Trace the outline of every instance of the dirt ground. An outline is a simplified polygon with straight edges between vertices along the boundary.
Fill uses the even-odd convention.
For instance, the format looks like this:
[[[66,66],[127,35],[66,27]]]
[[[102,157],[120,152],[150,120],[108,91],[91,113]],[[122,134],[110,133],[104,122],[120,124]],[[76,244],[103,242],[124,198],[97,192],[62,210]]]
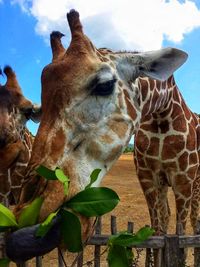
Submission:
[[[137,178],[132,154],[123,154],[120,158],[108,173],[103,181],[102,186],[106,186],[111,188],[117,192],[120,198],[120,202],[116,208],[111,212],[103,217],[103,227],[102,234],[110,234],[110,216],[113,215],[117,216],[117,230],[122,231],[127,229],[127,222],[130,221],[134,222],[134,231],[136,231],[140,228],[146,225],[150,224],[149,216],[147,206],[141,189]],[[173,194],[171,190],[169,190],[169,202],[171,210],[171,217],[170,222],[169,233],[175,233],[175,208]],[[53,252],[48,255],[44,256],[43,263],[44,261],[43,267],[53,267],[57,266],[57,259],[56,261],[57,253]],[[89,247],[84,254],[84,261],[87,261],[93,258],[92,252]],[[138,267],[144,267],[144,256],[141,256],[140,264],[139,262]],[[65,258],[70,267],[71,255],[67,255],[69,256]],[[189,221],[188,223],[187,234],[192,233]],[[103,262],[101,263],[101,267],[107,267],[105,256]],[[191,257],[190,255],[186,266],[192,266],[191,261]],[[28,266],[32,267],[35,265],[31,262]],[[188,253],[191,254],[192,252]]]

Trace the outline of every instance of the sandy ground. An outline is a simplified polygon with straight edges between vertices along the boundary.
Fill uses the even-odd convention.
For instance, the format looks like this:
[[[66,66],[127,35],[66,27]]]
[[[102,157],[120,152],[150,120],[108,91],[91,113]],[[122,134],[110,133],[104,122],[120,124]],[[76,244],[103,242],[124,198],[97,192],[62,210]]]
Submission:
[[[134,222],[134,231],[136,231],[140,228],[146,225],[150,224],[149,216],[147,206],[141,189],[137,178],[132,154],[123,154],[106,176],[103,181],[102,186],[106,186],[111,188],[117,192],[120,198],[120,202],[116,208],[112,212],[108,214],[103,217],[103,225],[102,234],[110,234],[110,216],[113,215],[117,216],[117,230],[122,231],[127,229],[127,222],[129,221]],[[171,217],[170,222],[169,233],[175,233],[175,209],[173,193],[170,189],[168,194],[171,211]],[[44,257],[43,262],[43,267],[51,267],[58,266],[56,258],[58,253],[55,251]],[[93,258],[91,248],[88,248],[84,254],[84,261],[88,261]],[[140,267],[144,267],[144,256],[140,256],[140,261],[138,265]],[[105,267],[107,266],[105,258],[107,256],[104,256],[100,267]],[[64,258],[70,267],[71,255]],[[191,257],[190,255],[186,266],[192,266],[191,261]],[[187,233],[191,233],[191,228],[188,222]],[[30,267],[35,266],[32,260],[29,264]]]

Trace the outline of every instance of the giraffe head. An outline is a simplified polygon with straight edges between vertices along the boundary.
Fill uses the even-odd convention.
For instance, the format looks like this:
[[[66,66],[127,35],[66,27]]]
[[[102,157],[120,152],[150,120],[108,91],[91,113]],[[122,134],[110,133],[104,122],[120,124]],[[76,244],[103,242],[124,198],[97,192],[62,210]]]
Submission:
[[[7,66],[4,69],[4,73],[7,78],[5,85],[0,86],[0,155],[1,161],[0,166],[0,170],[8,168],[12,163],[16,161],[23,146],[22,141],[26,122],[30,119],[37,121],[39,120],[40,109],[38,106],[34,106],[31,101],[27,100],[23,95],[20,87],[17,81],[16,76],[11,67]]]
[[[89,182],[90,173],[97,168],[102,169],[99,178],[95,185],[98,185],[102,178],[121,154],[139,125],[141,114],[141,109],[139,101],[139,75],[163,81],[172,75],[175,70],[185,62],[187,55],[180,50],[169,48],[147,53],[117,53],[104,49],[96,49],[92,43],[83,32],[78,12],[71,10],[67,15],[69,25],[72,37],[69,47],[65,50],[61,42],[62,33],[56,32],[51,33],[51,44],[53,55],[52,63],[46,66],[42,73],[42,114],[41,123],[34,144],[32,156],[28,167],[29,173],[21,197],[21,203],[28,201],[39,195],[43,195],[45,199],[41,211],[41,219],[45,218],[49,213],[59,207],[65,199],[62,185],[56,181],[46,181],[37,177],[33,170],[41,164],[52,169],[60,166],[70,178],[70,184],[69,197],[83,189]]]

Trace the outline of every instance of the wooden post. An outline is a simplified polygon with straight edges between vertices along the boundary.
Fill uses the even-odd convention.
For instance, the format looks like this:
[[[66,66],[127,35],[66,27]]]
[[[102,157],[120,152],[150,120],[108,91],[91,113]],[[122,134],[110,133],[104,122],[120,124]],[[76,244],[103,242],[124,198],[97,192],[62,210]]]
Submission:
[[[152,249],[150,248],[148,248],[147,247],[146,252],[145,267],[150,267],[154,266],[154,263]]]
[[[81,252],[78,254],[77,267],[82,267],[83,265],[83,252]]]
[[[117,228],[116,217],[115,216],[111,216],[111,234],[113,235],[117,233]]]
[[[151,248],[147,248],[146,251],[145,266],[145,267],[149,267],[153,266],[153,258],[152,249]],[[145,225],[147,227],[151,227],[149,225]]]
[[[194,248],[194,267],[200,267],[200,248]],[[198,219],[195,233],[196,235],[200,235],[200,219]]]
[[[36,257],[36,267],[42,267],[42,257]]]
[[[154,265],[152,266],[157,267],[163,267],[164,265],[163,260],[162,254],[163,255],[162,251],[163,253],[162,249],[153,249],[154,261]],[[175,267],[174,265],[173,267]]]
[[[101,246],[99,245],[95,245],[94,254],[95,259],[94,262],[94,267],[100,267],[100,266],[101,262],[100,264],[101,250]],[[96,227],[95,230],[95,235],[99,235],[101,234],[102,226],[102,220],[100,216],[97,221]]]
[[[134,227],[134,223],[132,222],[128,222],[127,228],[127,232],[130,233],[132,233],[133,235]],[[133,264],[134,262],[134,266],[137,266],[137,263],[139,259],[136,255],[136,257],[134,257],[134,259],[132,263]],[[132,248],[130,248],[132,247],[128,248],[128,251],[132,252]]]
[[[180,266],[185,266],[186,258],[186,252],[184,248],[179,248],[179,262]],[[184,235],[184,231],[182,225],[183,224],[177,223],[176,228],[176,234],[179,236]]]
[[[177,235],[165,235],[165,254],[164,252],[165,260],[165,267],[176,267],[183,266],[185,265],[180,265],[179,256],[180,256],[179,241],[179,236]]]
[[[63,257],[63,253],[62,253],[61,249],[58,248],[58,267],[64,267]]]

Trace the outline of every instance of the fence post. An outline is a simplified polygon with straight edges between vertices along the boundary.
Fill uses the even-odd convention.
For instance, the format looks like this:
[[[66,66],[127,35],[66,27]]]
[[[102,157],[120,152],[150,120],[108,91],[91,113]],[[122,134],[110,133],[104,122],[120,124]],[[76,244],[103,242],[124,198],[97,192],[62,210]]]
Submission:
[[[113,235],[117,233],[117,229],[116,216],[111,216],[111,234]]]
[[[200,267],[200,248],[194,248],[194,267]],[[198,219],[197,222],[195,234],[198,235],[200,234],[200,219]]]
[[[100,267],[101,250],[101,246],[99,245],[95,245],[94,254],[95,259],[94,262],[94,267]],[[96,227],[95,229],[95,233],[96,235],[100,235],[101,234],[102,226],[102,219],[100,216],[97,221]]]
[[[127,232],[133,234],[134,228],[134,223],[132,222],[128,222],[127,228]],[[134,258],[133,263],[135,264],[132,266],[138,266],[136,265],[138,260],[139,260],[137,256],[135,257]],[[132,248],[130,248],[132,247],[128,248],[128,251],[132,252]],[[137,252],[137,249],[136,250]]]
[[[81,252],[78,254],[77,267],[82,267],[83,265],[83,252]]]
[[[180,266],[185,266],[186,259],[186,255],[185,250],[184,248],[179,248],[179,262]],[[176,233],[178,236],[186,234],[185,233],[183,229],[183,227],[181,223],[177,223],[176,228]]]
[[[36,267],[42,267],[42,257],[37,257],[35,258],[36,260]]]
[[[64,258],[62,250],[59,248],[57,249],[58,253],[58,267],[64,267],[63,256]]]
[[[178,267],[180,263],[179,258],[180,254],[179,243],[179,236],[177,235],[165,235],[165,246],[164,251],[165,267]]]
[[[145,267],[150,267],[154,266],[153,256],[152,249],[150,248],[146,248],[146,254],[145,263]],[[147,227],[151,227],[149,225],[145,225]]]

